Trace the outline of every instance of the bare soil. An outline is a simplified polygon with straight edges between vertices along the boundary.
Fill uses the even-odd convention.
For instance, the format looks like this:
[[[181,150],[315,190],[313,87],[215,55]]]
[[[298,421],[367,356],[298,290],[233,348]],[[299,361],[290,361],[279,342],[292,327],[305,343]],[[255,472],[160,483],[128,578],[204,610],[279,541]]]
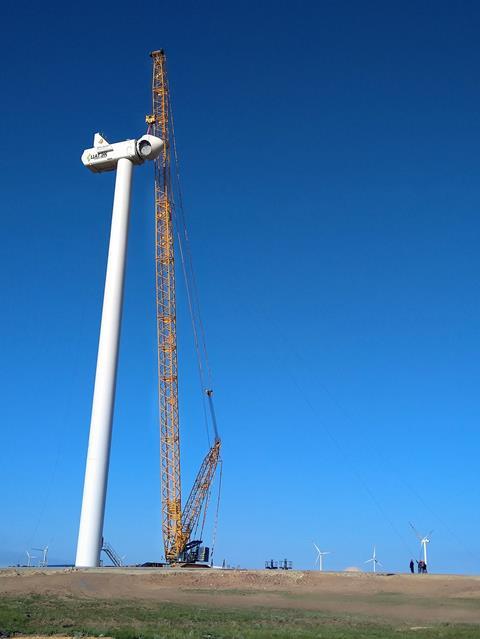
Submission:
[[[95,599],[117,599],[168,602],[215,608],[266,608],[308,610],[341,615],[360,616],[373,621],[393,623],[400,622],[422,627],[432,623],[455,623],[480,624],[480,577],[437,575],[392,575],[357,573],[323,573],[307,571],[256,571],[201,569],[16,569],[0,569],[0,597],[34,594]]]

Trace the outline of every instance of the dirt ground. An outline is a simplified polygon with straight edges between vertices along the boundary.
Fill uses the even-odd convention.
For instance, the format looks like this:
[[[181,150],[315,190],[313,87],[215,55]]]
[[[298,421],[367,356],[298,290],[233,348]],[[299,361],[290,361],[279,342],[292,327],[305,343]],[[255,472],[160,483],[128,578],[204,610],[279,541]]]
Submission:
[[[388,622],[402,621],[420,626],[441,622],[460,623],[480,623],[480,577],[433,575],[392,575],[357,573],[323,573],[308,571],[294,571],[186,569],[20,569],[0,569],[0,596],[34,594],[101,599],[121,599],[179,603],[207,607],[243,608],[262,607],[320,611],[336,615],[360,615],[366,619]]]

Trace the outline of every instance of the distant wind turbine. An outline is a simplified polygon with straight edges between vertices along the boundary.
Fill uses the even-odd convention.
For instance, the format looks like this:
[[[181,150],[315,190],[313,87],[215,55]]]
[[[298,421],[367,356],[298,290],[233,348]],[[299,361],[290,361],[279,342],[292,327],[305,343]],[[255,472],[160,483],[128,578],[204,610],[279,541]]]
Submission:
[[[330,551],[321,551],[318,546],[314,543],[313,544],[317,552],[317,556],[315,560],[316,565],[318,561],[319,567],[319,571],[323,571],[323,556],[326,555],[331,554]]]
[[[39,563],[39,567],[47,567],[48,565],[48,546],[43,547],[45,548],[33,548],[33,550],[36,550],[42,552],[42,559]]]
[[[430,543],[430,538],[434,530],[431,530],[427,535],[423,536],[419,533],[411,522],[409,522],[411,527],[419,541],[421,545],[421,549],[423,553],[423,560],[426,566],[428,566],[427,557],[427,544]]]
[[[376,569],[377,563],[380,567],[381,566],[383,565],[377,560],[376,555],[376,548],[374,545],[373,549],[373,553],[372,557],[368,560],[364,562],[366,564],[372,562],[372,569],[374,573],[376,573]]]
[[[27,567],[31,567],[32,565],[32,560],[35,559],[36,559],[36,557],[30,554],[29,551],[26,551],[27,559],[28,559],[27,563]]]

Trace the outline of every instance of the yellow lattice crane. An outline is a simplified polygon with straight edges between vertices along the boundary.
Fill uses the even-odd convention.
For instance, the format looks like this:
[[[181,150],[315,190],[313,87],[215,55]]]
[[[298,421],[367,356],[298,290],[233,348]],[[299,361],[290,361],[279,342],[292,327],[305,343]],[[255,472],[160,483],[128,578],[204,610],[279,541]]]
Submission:
[[[173,220],[174,204],[171,173],[171,152],[173,135],[165,54],[163,50],[152,52],[153,66],[152,95],[154,112],[145,119],[154,134],[165,142],[160,157],[155,161],[156,307],[158,354],[158,379],[160,434],[162,524],[165,558],[170,563],[187,561],[196,555],[188,550],[199,546],[201,540],[192,540],[191,535],[198,525],[202,511],[205,519],[212,484],[220,457],[220,443],[213,408],[211,390],[205,389],[210,407],[215,439],[213,444],[205,457],[183,510],[181,502],[180,442],[179,431],[177,349],[176,326],[175,251]]]

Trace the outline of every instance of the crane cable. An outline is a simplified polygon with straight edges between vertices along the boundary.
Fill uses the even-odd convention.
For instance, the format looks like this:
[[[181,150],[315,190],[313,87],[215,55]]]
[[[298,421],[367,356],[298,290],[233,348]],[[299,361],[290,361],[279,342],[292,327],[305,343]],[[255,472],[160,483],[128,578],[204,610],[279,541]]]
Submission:
[[[173,112],[169,91],[167,105],[171,127],[171,138],[174,161],[175,186],[178,197],[178,215],[176,206],[172,207],[183,275],[186,289],[188,305],[197,360],[197,367],[201,389],[202,402],[208,445],[211,447],[209,423],[206,404],[208,398],[210,413],[210,420],[215,442],[219,440],[215,413],[212,398],[212,375],[206,342],[206,335],[200,309],[198,289],[195,273],[189,236],[187,228],[180,174],[180,167],[177,150]],[[212,544],[212,557],[216,539],[221,493],[223,465],[222,460],[219,459],[220,468],[216,509],[213,527]],[[201,529],[201,537],[202,539],[211,492],[211,486],[204,505]],[[198,529],[199,523],[198,519],[195,529],[195,536]]]
[[[181,186],[179,162],[176,143],[174,123],[174,117],[169,96],[168,108],[170,112],[170,116],[173,148],[175,169],[175,176],[177,185],[179,208],[183,233],[185,240],[185,246],[190,274],[191,281],[190,283],[193,295],[193,305],[196,310],[198,324],[201,341],[202,352],[206,370],[208,386],[206,388],[211,387],[212,383],[212,376],[206,343],[206,336],[201,314],[198,291],[193,263],[191,247],[186,223],[186,219]]]
[[[205,398],[204,399],[205,384],[201,356],[198,340],[198,335],[191,295],[186,267],[180,234],[178,230],[178,226],[177,217],[175,216],[177,230],[176,232],[179,246],[179,250],[181,258],[182,270],[186,287],[188,305],[191,322],[196,355],[198,372],[202,398],[202,405],[207,438],[209,447],[210,447],[210,436]]]
[[[181,184],[179,162],[176,143],[173,111],[169,95],[168,104],[171,126],[171,135],[175,172],[175,184],[178,197],[178,215],[177,207],[173,207],[173,211],[184,280],[186,288],[187,299],[197,360],[197,366],[201,388],[202,403],[208,443],[210,448],[210,435],[209,422],[206,404],[206,394],[212,387],[212,376],[206,343],[205,331],[201,315],[198,291],[186,221]],[[212,422],[211,426],[215,434],[215,426],[211,417]]]
[[[220,465],[219,474],[218,489],[216,509],[213,528],[212,537],[212,541],[211,552],[210,557],[211,565],[213,565],[213,558],[216,542],[218,523],[220,505],[221,489],[222,485],[223,465],[222,459],[219,459],[219,467]]]
[[[411,545],[400,532],[375,494],[358,466],[350,454],[349,464],[350,470],[352,475],[363,488],[383,518],[388,524],[394,533],[408,552],[412,555],[412,550]],[[320,418],[306,391],[301,385],[299,381],[291,370],[289,376],[293,383],[297,388],[302,399],[323,430],[337,449],[340,455],[345,457],[346,453],[345,449],[324,420]]]

